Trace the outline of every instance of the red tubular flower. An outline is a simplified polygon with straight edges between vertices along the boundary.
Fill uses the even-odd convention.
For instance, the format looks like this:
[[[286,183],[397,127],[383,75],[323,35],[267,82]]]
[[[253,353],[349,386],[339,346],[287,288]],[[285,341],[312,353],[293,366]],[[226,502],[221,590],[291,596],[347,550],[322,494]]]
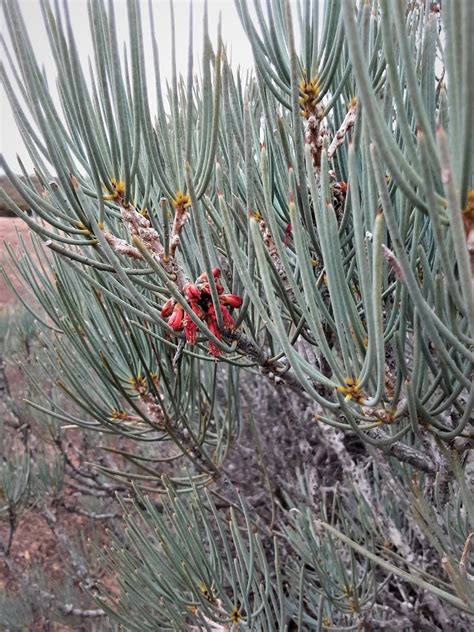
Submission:
[[[214,307],[211,305],[208,312],[206,319],[207,324],[211,332],[220,340],[223,339],[218,328]],[[213,341],[209,341],[208,346],[209,351],[213,356],[218,357],[222,355],[222,351]]]
[[[193,322],[189,316],[185,316],[183,321],[184,325],[184,331],[187,342],[192,345],[196,344],[198,328],[197,325]]]
[[[220,332],[218,328],[217,322],[213,308],[212,307],[213,313],[209,312],[206,319],[206,322],[210,330],[220,341],[222,337]]]
[[[240,296],[233,294],[222,294],[220,297],[220,301],[222,305],[226,305],[235,308],[240,308],[243,302],[243,300]]]
[[[174,330],[178,330],[182,329],[183,323],[183,309],[181,305],[177,304],[174,309],[173,312],[168,321],[169,326]]]
[[[189,283],[185,286],[184,291],[185,295],[188,300],[199,300],[201,297],[201,292],[197,287],[197,286],[191,283]]]
[[[210,294],[210,288],[208,275],[204,272],[196,279],[196,283],[199,287],[202,293]],[[218,293],[221,294],[224,290],[223,286],[217,281],[221,276],[221,270],[218,268],[213,268],[212,271]]]
[[[198,301],[194,300],[190,300],[188,301],[189,305],[195,314],[202,320],[205,314],[203,310],[199,304]]]
[[[201,282],[200,285],[201,296],[204,295],[210,295],[211,293],[210,286],[207,280]]]
[[[222,350],[218,347],[211,341],[210,341],[208,345],[209,352],[214,356],[216,357],[220,357],[222,354]]]
[[[207,306],[207,310],[206,321],[209,320],[216,322],[216,312],[214,306],[212,302],[210,302]]]
[[[161,316],[166,317],[170,315],[172,313],[175,303],[174,299],[171,298],[166,301],[161,310]]]
[[[221,310],[223,318],[224,327],[227,329],[234,329],[235,325],[235,322],[229,311],[228,311],[226,307],[222,306],[221,305]]]
[[[208,274],[202,273],[194,283],[187,283],[183,289],[183,293],[188,305],[200,320],[206,322],[210,331],[217,340],[222,340],[222,334],[218,326],[216,310],[212,302]],[[169,316],[168,321],[169,326],[176,331],[183,330],[188,344],[193,345],[197,342],[199,327],[185,311],[182,305],[170,298],[161,309],[161,315],[165,317]],[[224,287],[219,281],[222,275],[221,270],[217,267],[212,269],[212,273],[219,298],[219,303],[218,307],[221,311],[224,329],[232,331],[235,327],[235,321],[230,312],[230,308],[240,308],[244,300],[240,296],[233,294],[226,294]],[[218,357],[222,356],[222,351],[215,342],[209,341],[208,346],[209,351],[213,356]]]

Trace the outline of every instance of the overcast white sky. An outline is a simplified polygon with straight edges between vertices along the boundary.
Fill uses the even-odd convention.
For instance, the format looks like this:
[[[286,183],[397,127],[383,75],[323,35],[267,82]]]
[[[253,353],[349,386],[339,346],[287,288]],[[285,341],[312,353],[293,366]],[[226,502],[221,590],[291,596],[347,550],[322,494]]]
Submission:
[[[253,64],[251,49],[240,23],[233,0],[208,0],[209,30],[212,42],[216,42],[217,27],[220,13],[222,13],[222,34],[234,67],[250,68]],[[45,67],[52,86],[55,81],[55,70],[44,27],[40,7],[39,0],[16,0],[21,7],[38,59]],[[10,165],[15,169],[17,152],[22,158],[30,169],[31,164],[14,120],[8,101],[2,89],[1,96],[1,150]],[[171,77],[171,41],[169,0],[153,0],[157,38],[160,55],[160,68],[162,77]],[[80,51],[83,63],[87,63],[87,57],[92,53],[86,0],[69,0],[69,4],[72,22],[75,27],[76,41],[80,42]],[[185,25],[186,41],[177,51],[178,71],[185,73],[187,64],[187,31],[190,0],[173,0],[177,25]],[[196,71],[199,66],[202,50],[202,13],[204,4],[203,0],[194,0],[194,67]],[[119,41],[123,41],[127,36],[127,21],[126,0],[114,0],[117,22],[119,26]],[[141,0],[142,19],[146,35],[145,44],[152,64],[147,32],[148,0]],[[2,14],[2,32],[6,37],[6,26]]]

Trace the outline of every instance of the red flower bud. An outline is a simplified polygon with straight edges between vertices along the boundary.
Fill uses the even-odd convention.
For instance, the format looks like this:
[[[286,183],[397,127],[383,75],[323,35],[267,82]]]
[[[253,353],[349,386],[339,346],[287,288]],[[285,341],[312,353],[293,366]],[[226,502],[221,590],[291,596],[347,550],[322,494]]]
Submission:
[[[214,277],[215,281],[216,280],[221,277],[221,269],[216,267],[212,269],[212,273]]]
[[[230,306],[231,307],[238,308],[242,306],[243,300],[240,296],[233,294],[224,294],[220,296],[220,300],[221,304]]]
[[[170,315],[172,313],[175,303],[174,299],[171,298],[166,301],[161,310],[161,316],[166,317]]]
[[[168,321],[170,327],[175,330],[179,330],[182,328],[183,314],[183,309],[181,305],[177,304],[174,309],[173,312]]]

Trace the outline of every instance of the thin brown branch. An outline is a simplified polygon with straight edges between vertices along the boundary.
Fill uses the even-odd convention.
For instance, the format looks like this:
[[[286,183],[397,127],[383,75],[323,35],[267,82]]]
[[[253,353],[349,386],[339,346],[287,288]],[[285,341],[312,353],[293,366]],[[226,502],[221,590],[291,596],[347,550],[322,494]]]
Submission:
[[[412,466],[419,470],[432,475],[436,475],[438,468],[431,458],[419,450],[418,450],[399,441],[397,441],[387,446],[379,446],[380,450],[389,455],[395,457],[399,460]],[[387,434],[380,429],[372,429],[368,434],[373,438],[379,440],[386,440],[389,438]]]

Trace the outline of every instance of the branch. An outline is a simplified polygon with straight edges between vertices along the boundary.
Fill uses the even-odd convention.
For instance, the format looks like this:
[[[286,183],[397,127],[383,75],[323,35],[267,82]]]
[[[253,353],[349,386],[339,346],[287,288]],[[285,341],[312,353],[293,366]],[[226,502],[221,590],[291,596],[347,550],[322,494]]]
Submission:
[[[260,367],[263,374],[265,374],[277,384],[281,383],[286,385],[294,392],[305,399],[309,399],[297,377],[280,361],[272,361],[266,352],[243,334],[239,331],[230,333],[226,337],[231,341],[237,341],[237,349]],[[401,442],[397,441],[387,446],[378,448],[386,454],[396,457],[399,461],[407,463],[419,470],[429,474],[434,475],[438,472],[438,468],[431,458],[422,452]],[[369,432],[371,437],[381,441],[390,438],[381,429],[374,429]]]
[[[71,615],[79,617],[88,618],[95,618],[102,617],[106,615],[105,611],[101,609],[90,609],[84,610],[75,607],[70,604],[58,604],[58,607],[64,615]]]
[[[302,385],[292,371],[285,364],[280,361],[271,361],[269,355],[260,347],[239,331],[234,331],[224,336],[230,341],[236,341],[238,350],[258,365],[263,373],[276,384],[283,383],[301,396],[307,397]]]
[[[62,507],[68,512],[77,514],[88,518],[94,520],[107,520],[120,517],[118,513],[113,512],[105,513],[100,513],[90,512],[78,507],[73,506],[62,503]]]
[[[137,260],[142,260],[143,258],[139,250],[130,244],[125,240],[117,237],[111,233],[107,232],[104,232],[104,237],[117,255],[124,255]]]
[[[56,603],[57,607],[63,615],[70,616],[75,616],[85,618],[97,618],[105,616],[106,612],[101,609],[85,609],[78,608],[71,604],[64,604]],[[57,597],[52,593],[42,590],[37,584],[33,584],[32,587],[42,598],[51,602],[57,602]]]
[[[357,103],[356,101],[351,104],[342,124],[341,125],[330,145],[327,152],[328,159],[331,160],[335,153],[338,147],[343,144],[345,137],[350,129],[353,127],[356,118],[357,112]]]
[[[380,450],[389,455],[395,457],[400,461],[407,463],[419,470],[429,474],[434,475],[438,472],[438,467],[432,460],[432,459],[422,452],[399,441],[397,441],[387,446],[378,446]],[[378,440],[385,440],[389,438],[387,434],[380,429],[372,429],[369,433],[370,436]]]

